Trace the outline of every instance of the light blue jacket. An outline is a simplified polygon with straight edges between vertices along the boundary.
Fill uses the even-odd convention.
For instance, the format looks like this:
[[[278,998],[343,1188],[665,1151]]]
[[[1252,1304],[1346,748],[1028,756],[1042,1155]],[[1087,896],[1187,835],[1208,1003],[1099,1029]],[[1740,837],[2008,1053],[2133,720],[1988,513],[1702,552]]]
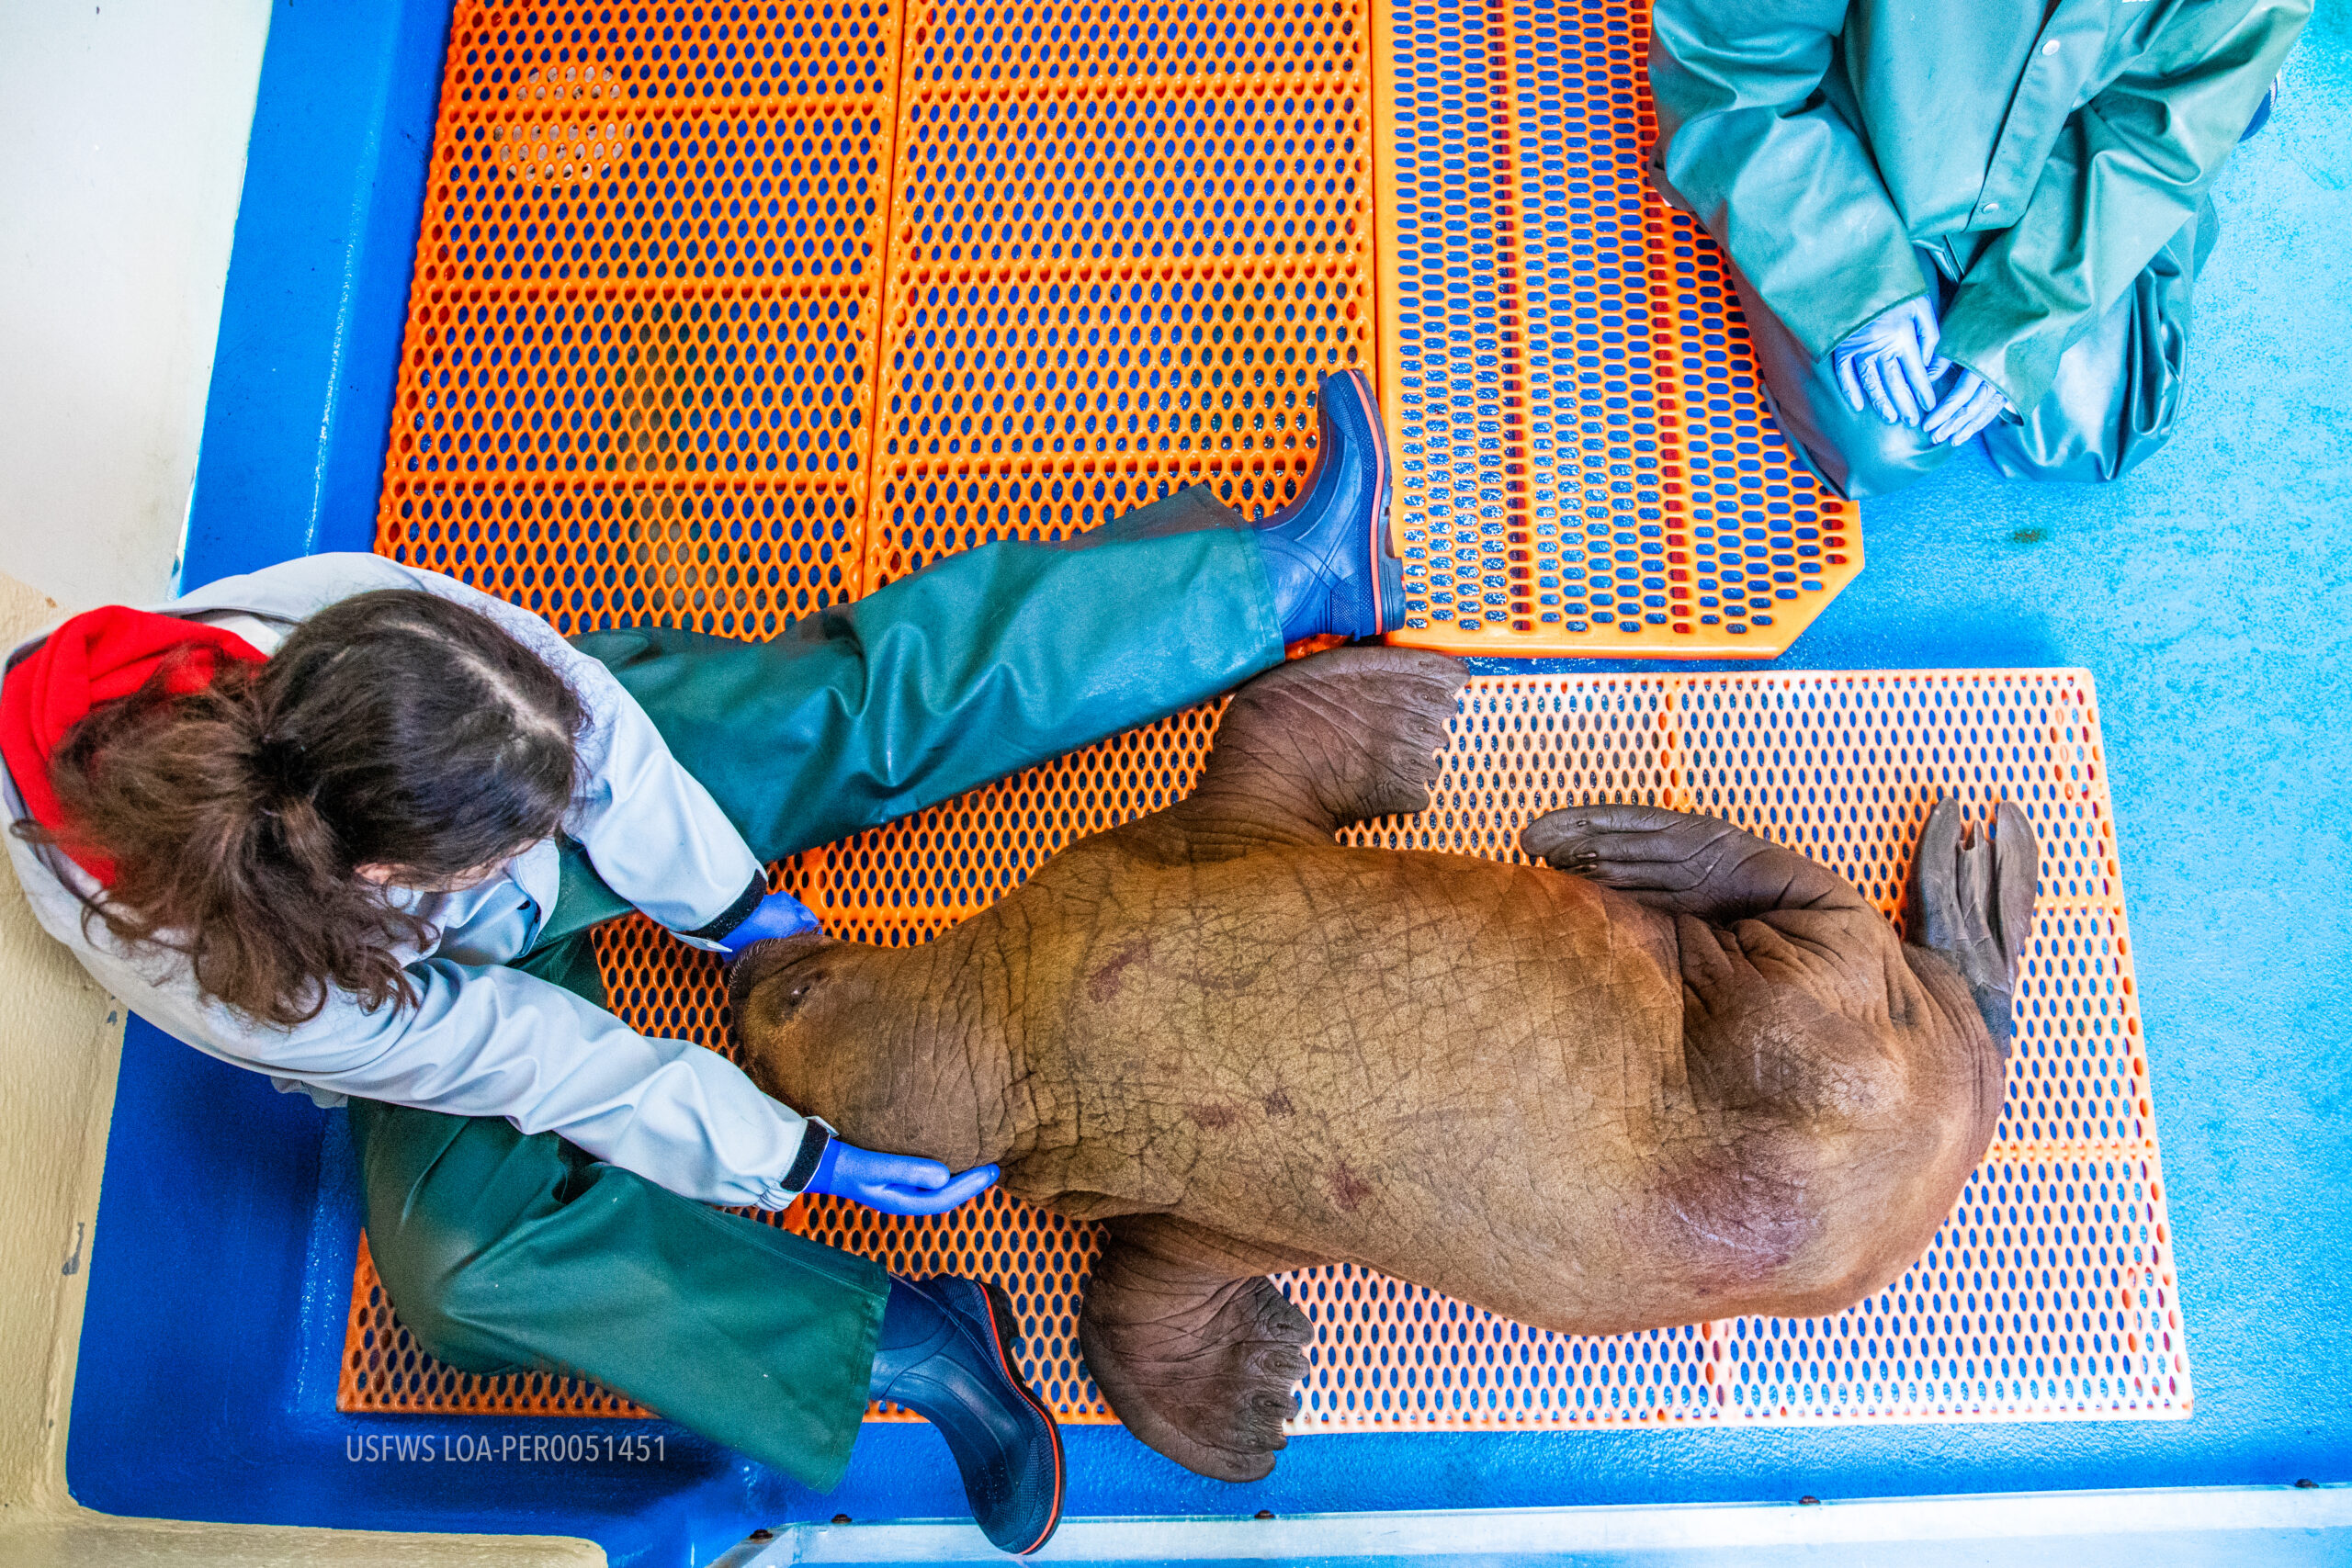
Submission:
[[[98,889],[72,860],[9,835],[8,855],[38,919],[105,987],[159,1029],[224,1061],[267,1074],[282,1090],[305,1089],[324,1105],[355,1097],[469,1116],[503,1116],[526,1134],[553,1131],[596,1156],[694,1200],[778,1209],[795,1195],[784,1183],[811,1130],[808,1120],[763,1093],[724,1056],[683,1041],[647,1038],[566,989],[504,965],[526,953],[555,908],[560,860],[553,841],[535,846],[488,884],[456,894],[399,896],[433,928],[424,946],[402,956],[422,994],[416,1008],[364,1010],[348,995],[333,994],[319,1017],[288,1030],[254,1024],[198,993],[184,961],[169,953],[126,953],[96,920],[85,925],[81,897]],[[162,608],[163,614],[224,624],[267,654],[304,618],[349,595],[379,589],[422,589],[483,612],[537,652],[572,685],[590,716],[579,750],[582,786],[564,825],[610,887],[675,934],[709,925],[741,898],[761,865],[707,791],[676,763],[647,715],[600,663],[571,649],[544,620],[442,575],[368,554],[310,557],[214,583]],[[13,823],[27,817],[14,782],[0,771],[0,803]]]
[[[2312,0],[1998,0],[1919,5],[1911,0],[1658,0],[1651,14],[1650,82],[1660,122],[1650,169],[1660,194],[1704,224],[1806,352],[1817,360],[1855,329],[1928,288],[1920,254],[1958,286],[1943,312],[1939,352],[1996,383],[2018,411],[2031,409],[2051,391],[2059,362],[2199,209],[2310,15]]]

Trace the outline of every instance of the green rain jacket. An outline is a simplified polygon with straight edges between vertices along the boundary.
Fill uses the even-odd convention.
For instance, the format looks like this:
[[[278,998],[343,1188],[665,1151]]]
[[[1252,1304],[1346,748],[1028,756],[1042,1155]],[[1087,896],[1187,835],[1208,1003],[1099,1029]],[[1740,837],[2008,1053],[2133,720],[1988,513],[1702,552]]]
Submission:
[[[1924,5],[1903,0],[1656,0],[1650,75],[1661,125],[1651,173],[1665,197],[1700,220],[1816,361],[1855,329],[1927,288],[1915,244],[1957,286],[1942,314],[1941,352],[1996,383],[2018,411],[2033,407],[2050,390],[2060,357],[2195,212],[2309,16],[2310,0],[1990,0]]]

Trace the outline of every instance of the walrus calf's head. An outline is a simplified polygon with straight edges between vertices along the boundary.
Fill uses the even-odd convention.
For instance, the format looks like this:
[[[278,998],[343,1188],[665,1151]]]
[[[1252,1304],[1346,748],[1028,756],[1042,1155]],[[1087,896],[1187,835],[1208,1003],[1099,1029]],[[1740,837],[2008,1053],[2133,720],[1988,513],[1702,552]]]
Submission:
[[[752,944],[728,976],[733,1034],[749,1077],[772,1097],[829,1122],[842,1137],[860,1147],[938,1159],[956,1169],[1002,1160],[1013,1133],[1001,1031],[984,1026],[942,988],[933,948],[880,949],[813,933]]]

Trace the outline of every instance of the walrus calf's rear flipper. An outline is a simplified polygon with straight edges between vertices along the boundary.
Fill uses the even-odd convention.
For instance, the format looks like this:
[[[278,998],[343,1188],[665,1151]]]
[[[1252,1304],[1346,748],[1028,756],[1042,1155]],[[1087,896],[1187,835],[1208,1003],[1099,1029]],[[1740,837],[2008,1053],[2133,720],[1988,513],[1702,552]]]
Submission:
[[[1782,909],[1843,910],[1868,907],[1851,883],[1808,856],[1746,832],[1719,818],[1636,804],[1598,803],[1550,812],[1530,823],[1521,833],[1522,849],[1556,869],[1586,877],[1666,912],[1724,923]]]
[[[1123,1424],[1149,1447],[1197,1473],[1230,1482],[1256,1481],[1270,1472],[1286,1439],[1283,1425],[1295,1407],[1294,1389],[1305,1373],[1311,1325],[1257,1268],[1290,1266],[1173,1221],[1147,1217],[1113,1222],[1111,1242],[1092,1274],[1080,1324],[1080,1343],[1090,1372]]]
[[[1931,810],[1919,843],[1909,890],[1909,940],[1949,961],[1966,982],[1994,1041],[2007,1052],[2013,1035],[2013,990],[2016,967],[2030,934],[2038,871],[2038,842],[2023,810],[2006,800],[1996,807],[1991,837],[1979,826],[1970,837],[1960,804],[1947,795]]]

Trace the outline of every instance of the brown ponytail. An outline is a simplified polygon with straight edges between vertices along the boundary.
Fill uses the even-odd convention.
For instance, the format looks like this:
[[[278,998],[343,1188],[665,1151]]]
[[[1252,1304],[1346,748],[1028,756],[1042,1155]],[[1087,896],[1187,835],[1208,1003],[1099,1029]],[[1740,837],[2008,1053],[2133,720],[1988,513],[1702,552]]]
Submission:
[[[351,994],[367,1009],[414,1004],[415,986],[395,954],[426,937],[426,925],[356,874],[362,864],[395,866],[403,886],[433,886],[515,852],[556,832],[571,796],[583,707],[555,670],[486,616],[428,592],[390,590],[343,600],[303,623],[266,664],[223,663],[205,687],[175,696],[161,669],[132,696],[97,707],[69,730],[51,756],[51,779],[74,843],[113,859],[115,881],[85,912],[127,946],[184,954],[200,991],[259,1023],[286,1027],[317,1017],[333,989]],[[59,842],[59,836],[20,826],[36,841]]]

